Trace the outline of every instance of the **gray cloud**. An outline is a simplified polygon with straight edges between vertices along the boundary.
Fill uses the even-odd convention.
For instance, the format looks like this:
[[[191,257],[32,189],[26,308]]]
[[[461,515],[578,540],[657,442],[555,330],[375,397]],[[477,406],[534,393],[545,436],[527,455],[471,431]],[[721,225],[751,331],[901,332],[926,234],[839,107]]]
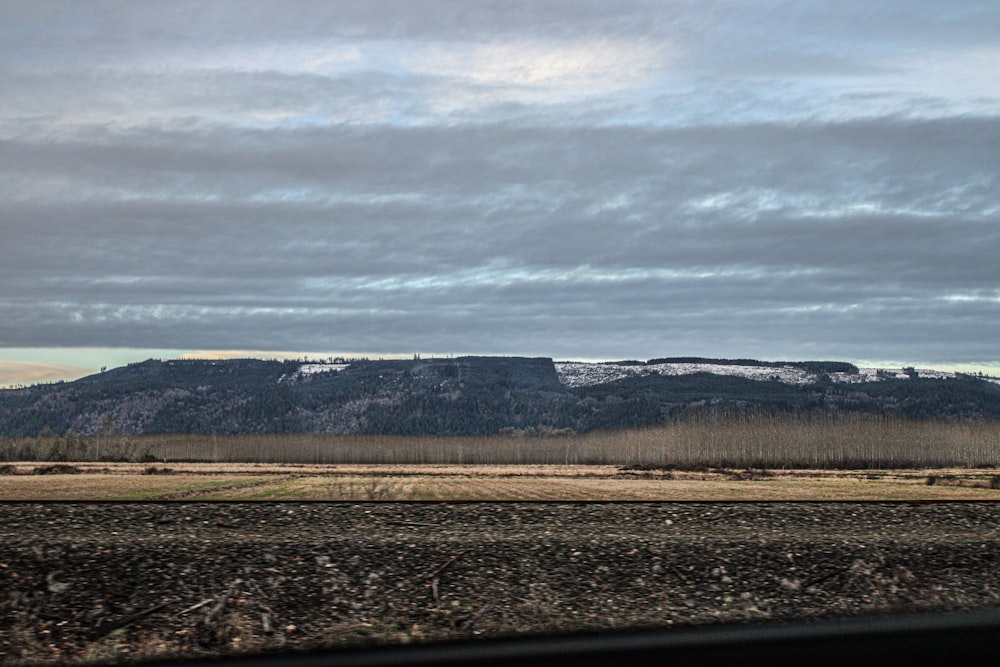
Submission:
[[[981,4],[809,5],[761,11],[758,3],[548,3],[481,5],[440,3],[360,4],[253,5],[246,11],[213,5],[13,5],[0,10],[5,104],[0,113],[0,347],[88,346],[220,349],[436,351],[611,358],[691,354],[790,358],[898,359],[973,362],[999,359],[990,334],[1000,322],[1000,286],[994,264],[1000,245],[1000,90],[988,85],[999,13]],[[906,63],[923,53],[941,60],[924,83]],[[968,65],[952,86],[941,76]]]

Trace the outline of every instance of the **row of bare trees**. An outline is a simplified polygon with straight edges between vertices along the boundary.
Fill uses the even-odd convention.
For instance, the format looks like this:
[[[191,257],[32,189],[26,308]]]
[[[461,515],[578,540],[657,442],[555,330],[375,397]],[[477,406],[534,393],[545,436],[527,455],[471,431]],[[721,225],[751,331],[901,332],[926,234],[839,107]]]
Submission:
[[[711,415],[685,419],[649,428],[579,434],[568,431],[510,431],[492,436],[363,436],[299,434],[220,436],[179,434],[173,435],[127,436],[104,432],[90,438],[44,434],[36,438],[0,441],[0,460],[93,461],[180,461],[335,464],[340,463],[389,464],[601,464],[690,468],[704,466],[849,469],[927,467],[1000,467],[1000,421],[927,421],[871,415],[835,415],[783,417],[744,415]]]
[[[56,435],[46,427],[37,437],[0,440],[0,461],[44,461],[57,462],[80,461],[118,461],[137,462],[154,461],[150,440],[142,436],[132,436],[118,433],[115,429],[112,421],[108,418],[103,420],[95,435],[83,437],[70,430],[62,435]]]

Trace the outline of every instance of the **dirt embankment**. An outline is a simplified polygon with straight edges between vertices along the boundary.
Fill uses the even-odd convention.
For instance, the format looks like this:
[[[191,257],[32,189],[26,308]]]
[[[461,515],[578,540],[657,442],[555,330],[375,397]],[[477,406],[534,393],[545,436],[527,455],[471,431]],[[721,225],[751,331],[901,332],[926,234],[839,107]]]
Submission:
[[[1,504],[0,513],[0,660],[5,664],[171,658],[511,634],[848,616],[908,610],[949,610],[1000,607],[1000,503],[759,503],[529,504],[175,503],[154,504]]]

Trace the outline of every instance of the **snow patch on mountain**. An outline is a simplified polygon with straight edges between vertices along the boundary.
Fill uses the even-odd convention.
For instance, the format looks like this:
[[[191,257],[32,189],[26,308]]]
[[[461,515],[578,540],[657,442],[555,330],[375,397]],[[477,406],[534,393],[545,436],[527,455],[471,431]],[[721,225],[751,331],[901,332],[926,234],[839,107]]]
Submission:
[[[307,364],[303,364],[299,367],[298,372],[300,374],[311,374],[327,372],[338,372],[347,368],[351,365],[349,364],[328,364],[311,363]]]
[[[706,363],[666,363],[646,365],[561,362],[555,364],[557,376],[564,385],[574,387],[608,383],[627,378],[655,375],[685,375],[704,372],[720,375],[729,375],[758,380],[776,380],[792,384],[807,384],[810,380],[808,374],[801,369],[786,367],[769,367],[729,365]]]
[[[335,372],[339,372],[349,367],[351,364],[338,364],[334,363],[330,364],[322,363],[303,363],[293,374],[283,374],[278,380],[279,384],[284,382],[291,383],[296,382],[306,376],[310,376],[320,373]]]
[[[557,376],[561,383],[569,387],[577,387],[608,383],[627,378],[660,375],[674,376],[701,373],[732,376],[761,381],[775,381],[789,384],[802,385],[816,382],[820,375],[794,366],[754,366],[701,363],[618,364],[610,363],[555,362]],[[888,379],[910,379],[912,373],[921,378],[951,379],[957,377],[956,373],[922,369],[884,368],[859,368],[857,373],[830,373],[826,375],[831,381],[841,383],[856,383],[873,382]]]

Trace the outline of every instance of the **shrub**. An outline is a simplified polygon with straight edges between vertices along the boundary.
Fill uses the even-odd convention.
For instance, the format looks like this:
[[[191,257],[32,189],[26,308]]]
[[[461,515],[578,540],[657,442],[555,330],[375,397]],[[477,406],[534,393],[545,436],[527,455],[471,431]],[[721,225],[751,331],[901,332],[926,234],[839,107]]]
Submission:
[[[37,475],[48,474],[80,474],[82,471],[76,466],[61,464],[55,464],[53,465],[41,466],[34,468],[33,473]]]

